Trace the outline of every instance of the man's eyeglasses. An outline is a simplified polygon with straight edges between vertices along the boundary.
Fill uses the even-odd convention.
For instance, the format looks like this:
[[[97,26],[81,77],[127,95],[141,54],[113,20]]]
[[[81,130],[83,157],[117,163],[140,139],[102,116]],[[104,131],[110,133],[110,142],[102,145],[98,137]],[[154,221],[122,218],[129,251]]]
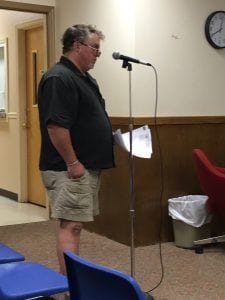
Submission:
[[[94,51],[97,56],[100,56],[101,54],[101,53],[100,49],[89,45],[80,41],[79,40],[80,44],[81,44],[89,48]]]

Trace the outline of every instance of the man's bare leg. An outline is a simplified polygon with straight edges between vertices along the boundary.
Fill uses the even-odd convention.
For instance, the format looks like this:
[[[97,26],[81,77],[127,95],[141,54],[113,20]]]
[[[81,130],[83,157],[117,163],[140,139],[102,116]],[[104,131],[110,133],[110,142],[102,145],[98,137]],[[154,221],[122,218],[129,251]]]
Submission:
[[[80,236],[83,226],[81,222],[70,221],[64,220],[60,220],[60,222],[57,234],[56,243],[56,247],[59,264],[60,268],[60,272],[65,275],[66,275],[66,269],[64,257],[64,251],[67,250],[71,251],[76,254],[78,255],[79,253]]]

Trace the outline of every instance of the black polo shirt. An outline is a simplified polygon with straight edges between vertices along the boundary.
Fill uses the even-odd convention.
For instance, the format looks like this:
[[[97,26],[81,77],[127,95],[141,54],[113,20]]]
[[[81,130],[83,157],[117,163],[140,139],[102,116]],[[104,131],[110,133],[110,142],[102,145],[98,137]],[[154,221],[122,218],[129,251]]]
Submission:
[[[40,82],[38,92],[38,103],[41,134],[41,149],[39,166],[41,170],[49,170],[62,171],[67,169],[66,164],[53,145],[50,140],[47,129],[47,125],[50,121],[70,130],[72,143],[79,161],[88,169],[100,169],[109,168],[114,166],[112,128],[108,116],[105,110],[104,100],[101,95],[96,80],[87,73],[85,77],[70,60],[62,56],[59,62],[44,74]]]

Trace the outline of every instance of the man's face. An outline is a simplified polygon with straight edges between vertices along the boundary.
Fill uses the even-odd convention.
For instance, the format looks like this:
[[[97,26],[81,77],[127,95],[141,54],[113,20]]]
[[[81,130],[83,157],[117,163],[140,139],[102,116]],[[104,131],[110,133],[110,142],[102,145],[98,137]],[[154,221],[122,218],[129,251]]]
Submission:
[[[82,66],[82,70],[85,71],[87,71],[93,68],[97,59],[101,54],[100,47],[100,40],[97,34],[93,33],[91,33],[84,42],[79,42],[80,44],[81,49],[80,54],[80,65]]]

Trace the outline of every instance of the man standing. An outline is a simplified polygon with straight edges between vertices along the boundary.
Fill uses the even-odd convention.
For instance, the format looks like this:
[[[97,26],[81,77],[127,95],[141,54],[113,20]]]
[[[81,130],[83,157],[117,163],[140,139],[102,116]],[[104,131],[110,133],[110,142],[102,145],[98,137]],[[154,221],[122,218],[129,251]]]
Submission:
[[[63,252],[68,249],[79,255],[79,245],[82,223],[92,221],[99,212],[98,199],[98,193],[100,181],[100,173],[102,169],[110,168],[114,166],[112,130],[108,116],[105,110],[105,104],[96,81],[88,72],[94,65],[101,53],[100,48],[100,41],[104,39],[104,35],[92,25],[79,24],[69,27],[62,36],[63,54],[59,62],[44,74],[40,82],[38,92],[38,101],[41,135],[40,169],[43,181],[48,193],[51,212],[52,217],[59,220],[59,226],[57,234],[57,252],[61,273],[66,274]]]

